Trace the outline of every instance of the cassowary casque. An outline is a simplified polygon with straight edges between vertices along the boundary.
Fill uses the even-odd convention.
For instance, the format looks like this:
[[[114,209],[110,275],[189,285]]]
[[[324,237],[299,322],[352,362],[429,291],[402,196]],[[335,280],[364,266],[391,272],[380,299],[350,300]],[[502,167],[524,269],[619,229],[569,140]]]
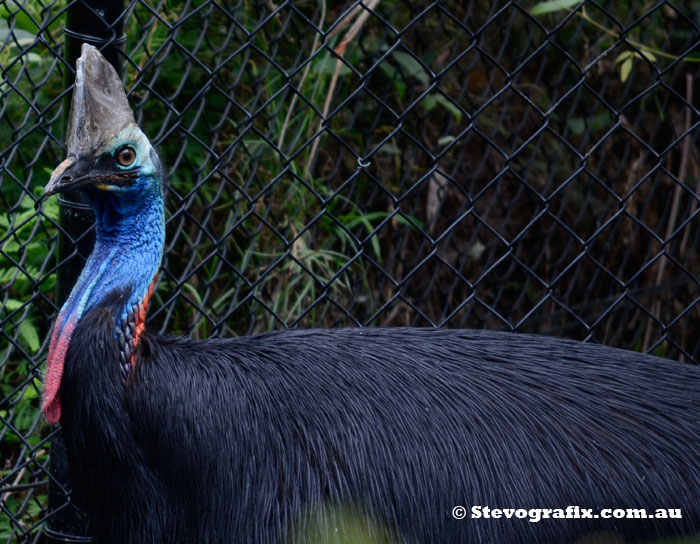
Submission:
[[[231,339],[196,340],[149,335],[143,324],[164,244],[163,168],[152,145],[136,124],[118,75],[95,48],[84,44],[78,64],[67,143],[68,156],[52,174],[45,194],[79,189],[95,209],[97,233],[95,247],[55,323],[47,365],[43,410],[50,423],[62,423],[76,498],[86,510],[96,542],[131,543],[228,543],[347,542],[356,533],[359,542],[452,543],[571,543],[597,533],[610,533],[634,543],[660,536],[694,534],[700,525],[700,369],[694,366],[601,346],[539,336],[463,330],[393,329],[295,330]],[[602,509],[680,509],[680,519],[603,519]],[[485,518],[483,507],[507,509],[552,509],[552,515],[538,521],[512,516]],[[592,517],[561,519],[553,513],[571,506],[590,510]],[[467,508],[464,520],[453,516],[455,506]]]

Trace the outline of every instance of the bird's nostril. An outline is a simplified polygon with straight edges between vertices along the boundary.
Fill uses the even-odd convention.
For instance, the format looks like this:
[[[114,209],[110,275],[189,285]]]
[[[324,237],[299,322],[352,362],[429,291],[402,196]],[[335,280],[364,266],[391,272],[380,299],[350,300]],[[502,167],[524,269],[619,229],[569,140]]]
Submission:
[[[71,175],[63,175],[61,179],[61,183],[68,183],[72,182],[73,179]]]

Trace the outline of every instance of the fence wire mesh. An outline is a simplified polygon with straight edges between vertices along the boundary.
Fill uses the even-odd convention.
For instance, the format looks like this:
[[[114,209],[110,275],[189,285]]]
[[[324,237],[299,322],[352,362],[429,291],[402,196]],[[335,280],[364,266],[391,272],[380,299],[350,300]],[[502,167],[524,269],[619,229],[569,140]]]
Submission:
[[[560,335],[696,362],[700,359],[700,238],[697,80],[700,57],[700,2],[533,2],[365,0],[361,1],[130,1],[125,12],[125,83],[139,123],[157,145],[169,169],[167,246],[150,316],[151,329],[198,336],[248,334],[279,327],[394,326],[402,325],[487,328]],[[65,15],[75,2],[0,0],[0,274],[2,281],[0,316],[0,542],[36,542],[51,512],[47,503],[49,429],[38,410],[50,326],[57,312],[54,277],[66,262],[57,260],[58,204],[50,200],[38,211],[33,208],[51,169],[63,158],[64,74],[73,70],[63,59]]]

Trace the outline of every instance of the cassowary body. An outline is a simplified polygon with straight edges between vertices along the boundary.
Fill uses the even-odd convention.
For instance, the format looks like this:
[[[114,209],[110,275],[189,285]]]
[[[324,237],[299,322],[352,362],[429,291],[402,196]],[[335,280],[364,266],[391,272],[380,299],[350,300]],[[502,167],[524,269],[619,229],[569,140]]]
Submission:
[[[379,542],[442,543],[568,543],[594,532],[613,532],[637,542],[668,534],[693,534],[700,526],[700,373],[697,367],[605,347],[544,337],[479,331],[408,329],[372,329],[289,331],[236,339],[200,341],[149,336],[142,324],[162,249],[161,171],[156,154],[131,119],[110,128],[112,136],[91,139],[71,131],[68,159],[53,174],[47,193],[79,187],[97,210],[97,243],[83,273],[57,321],[48,362],[44,410],[50,422],[62,422],[76,496],[88,512],[97,542],[138,543],[256,543],[337,541],[364,523]],[[471,518],[472,507],[565,509],[572,504],[599,513],[606,508],[680,509],[681,519],[475,519]],[[90,80],[117,77],[95,49],[84,46],[76,81],[85,78],[74,94],[72,127],[91,127],[76,112],[95,120],[88,105],[99,101],[102,120],[111,97],[122,113],[126,100],[120,83],[99,86],[108,98],[91,97]],[[455,519],[451,511],[460,504],[468,510],[466,519]]]
[[[94,309],[79,324],[70,347],[61,392],[64,434],[82,503],[88,505],[99,542],[234,542],[257,543],[289,542],[288,533],[306,535],[304,514],[324,513],[316,509],[336,505],[357,509],[409,543],[565,543],[597,529],[619,530],[636,540],[699,526],[700,499],[698,378],[696,368],[614,349],[547,338],[480,331],[393,329],[288,331],[238,339],[201,341],[143,336],[138,362],[124,385],[120,371],[111,308]],[[620,508],[681,508],[684,519],[647,522],[636,520],[588,520],[454,519],[450,513],[455,505],[512,508]]]

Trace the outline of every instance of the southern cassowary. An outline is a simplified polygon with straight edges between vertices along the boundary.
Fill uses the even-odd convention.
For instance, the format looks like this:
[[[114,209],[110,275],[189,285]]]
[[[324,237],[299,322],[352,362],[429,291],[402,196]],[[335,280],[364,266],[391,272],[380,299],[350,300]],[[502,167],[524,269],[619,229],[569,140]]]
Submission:
[[[354,530],[363,535],[360,542],[455,543],[570,543],[592,533],[611,533],[634,543],[667,534],[694,534],[700,525],[700,368],[627,351],[547,337],[471,330],[399,329],[294,330],[230,339],[197,340],[153,336],[144,330],[145,315],[164,244],[163,168],[154,149],[136,124],[118,75],[95,48],[84,44],[78,64],[67,143],[68,157],[53,172],[45,194],[79,189],[95,209],[97,242],[54,327],[46,371],[43,410],[49,423],[62,423],[76,498],[87,511],[95,541],[121,543],[226,543],[347,542]],[[671,519],[603,519],[601,509],[679,509]],[[487,519],[477,507],[510,509],[559,508],[539,522],[513,515]],[[593,509],[584,519],[558,519],[563,509]],[[453,507],[465,506],[466,519],[454,519]]]

